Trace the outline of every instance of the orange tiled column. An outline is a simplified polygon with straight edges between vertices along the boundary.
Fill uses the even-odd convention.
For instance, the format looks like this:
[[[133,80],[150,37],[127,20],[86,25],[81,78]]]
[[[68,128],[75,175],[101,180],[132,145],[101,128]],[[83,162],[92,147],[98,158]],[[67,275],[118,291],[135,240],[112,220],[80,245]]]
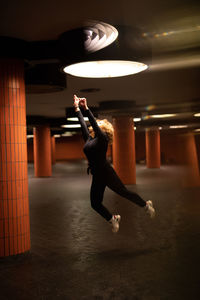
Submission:
[[[146,164],[148,168],[160,168],[160,133],[159,129],[155,128],[148,128],[150,129],[146,129]]]
[[[52,164],[55,164],[56,162],[56,158],[55,149],[56,145],[55,142],[55,138],[53,135],[51,138],[51,152],[52,160]]]
[[[122,116],[124,117],[117,117],[113,119],[114,132],[113,151],[113,164],[116,171],[119,176],[124,184],[136,184],[136,175],[135,152],[135,140],[134,125],[132,117],[128,117]]]
[[[34,128],[34,160],[35,176],[38,177],[50,177],[52,174],[51,152],[51,139],[50,130],[49,126],[45,125],[39,125]]]
[[[194,137],[195,141],[197,156],[198,163],[199,169],[199,173],[200,171],[200,135],[198,134],[197,133]]]
[[[25,96],[24,73],[24,64],[22,60],[8,59],[0,59],[0,256],[8,256],[26,252],[30,249],[30,236],[29,213],[28,186],[27,163],[27,151],[26,128],[26,109]]]
[[[193,133],[186,133],[188,134],[183,134],[178,136],[178,149],[179,149],[177,154],[180,162],[183,167],[184,167],[183,172],[183,185],[187,187],[200,186],[200,182],[199,167],[198,161],[197,150],[194,135]]]

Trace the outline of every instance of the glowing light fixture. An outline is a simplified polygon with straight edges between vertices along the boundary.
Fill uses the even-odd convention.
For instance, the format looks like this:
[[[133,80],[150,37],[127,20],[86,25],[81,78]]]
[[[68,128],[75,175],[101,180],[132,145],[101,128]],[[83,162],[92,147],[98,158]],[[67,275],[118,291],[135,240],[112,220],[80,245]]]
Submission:
[[[186,128],[189,126],[187,125],[172,125],[168,127],[171,129],[177,129]]]
[[[64,137],[69,137],[74,135],[74,132],[66,132],[61,135]]]
[[[200,132],[200,129],[196,129],[193,131],[197,132]]]
[[[56,138],[60,138],[62,136],[59,134],[55,134],[54,137]]]
[[[200,113],[195,113],[194,116],[196,117],[200,117]]]
[[[149,115],[150,118],[168,118],[176,116],[178,114],[158,114],[154,115]]]
[[[117,29],[109,24],[97,21],[92,21],[79,30],[66,32],[62,36],[62,43],[66,48],[66,54],[63,54],[62,59],[63,71],[66,73],[74,76],[90,78],[108,78],[125,76],[135,74],[143,71],[147,69],[151,59],[151,48],[146,39],[141,34],[138,29],[121,25],[117,27]],[[69,45],[72,45],[72,50],[67,56],[67,51],[69,51]]]
[[[86,25],[84,31],[86,37],[85,44],[85,49],[89,52],[94,52],[106,47],[115,41],[118,36],[118,30],[114,27],[109,24],[103,22],[93,21],[89,21]]]
[[[79,128],[82,126],[79,124],[64,124],[66,125],[61,125],[62,128]]]
[[[113,60],[103,60],[101,61],[91,61],[78,63],[70,65],[64,68],[64,72],[68,73],[68,74],[80,77],[95,78],[107,78],[125,76],[138,73],[147,69],[148,67],[147,65],[142,63],[133,61]]]
[[[140,122],[141,120],[141,118],[133,118],[133,121],[136,122]]]
[[[66,119],[69,121],[76,121],[76,122],[80,120],[76,117],[70,117]],[[85,122],[86,121],[89,121],[88,117],[84,117]]]
[[[31,134],[29,134],[28,136],[27,134],[27,139],[32,138],[35,136]]]

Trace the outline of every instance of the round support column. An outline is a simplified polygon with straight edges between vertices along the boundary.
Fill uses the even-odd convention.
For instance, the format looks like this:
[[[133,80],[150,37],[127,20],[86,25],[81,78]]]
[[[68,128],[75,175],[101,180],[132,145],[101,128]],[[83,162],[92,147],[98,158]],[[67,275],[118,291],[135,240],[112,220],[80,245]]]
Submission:
[[[52,164],[53,166],[56,162],[56,158],[55,147],[56,147],[55,138],[53,135],[51,138],[51,150]]]
[[[136,175],[135,152],[135,138],[133,118],[129,117],[122,117],[115,117],[113,120],[114,131],[113,152],[113,164],[116,171],[119,176],[124,184],[136,184]]]
[[[148,168],[160,168],[160,132],[158,128],[148,128],[150,129],[146,129],[146,164]]]
[[[52,175],[51,150],[51,139],[50,130],[49,126],[45,125],[39,125],[34,128],[34,160],[35,176],[38,177],[49,177]]]
[[[199,167],[198,161],[197,150],[194,135],[193,133],[189,133],[185,134],[179,135],[178,140],[178,144],[179,150],[177,154],[179,158],[180,164],[184,167],[182,175],[183,179],[183,185],[187,187],[191,187],[200,186],[200,182]]]
[[[27,150],[26,127],[26,109],[25,96],[24,73],[24,65],[23,61],[15,59],[0,59],[0,256],[9,256],[26,252],[30,249],[30,236],[29,213],[28,186],[27,163]]]

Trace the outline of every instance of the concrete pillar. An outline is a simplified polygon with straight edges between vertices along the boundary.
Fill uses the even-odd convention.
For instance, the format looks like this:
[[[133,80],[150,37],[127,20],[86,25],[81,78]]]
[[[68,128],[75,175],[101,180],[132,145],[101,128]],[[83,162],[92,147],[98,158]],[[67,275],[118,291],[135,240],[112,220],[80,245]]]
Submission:
[[[160,132],[158,128],[149,128],[147,129],[146,130],[146,164],[148,168],[160,168]]]
[[[26,127],[26,107],[25,96],[24,73],[24,65],[23,61],[15,59],[0,59],[0,256],[9,256],[26,252],[30,249],[30,236],[29,213],[28,186],[27,163],[27,150]]]
[[[55,149],[56,151],[55,146],[56,148],[55,138],[53,135],[51,138],[51,153],[52,161],[52,165],[56,163],[56,156]]]
[[[50,177],[52,174],[51,153],[51,139],[50,130],[49,126],[45,125],[40,125],[35,127],[33,131],[34,133],[34,160],[35,176],[38,177]]]
[[[114,131],[113,152],[113,164],[116,171],[119,176],[124,184],[136,184],[136,174],[135,151],[135,140],[134,125],[132,117],[122,116],[124,117],[115,117],[113,120]]]

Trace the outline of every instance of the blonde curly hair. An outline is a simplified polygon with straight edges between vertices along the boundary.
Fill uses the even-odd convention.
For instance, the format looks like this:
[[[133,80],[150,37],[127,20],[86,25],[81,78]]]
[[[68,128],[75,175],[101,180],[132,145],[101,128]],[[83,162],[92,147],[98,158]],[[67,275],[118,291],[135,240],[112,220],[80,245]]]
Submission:
[[[101,119],[96,119],[96,121],[98,125],[101,129],[106,135],[108,139],[108,143],[111,144],[113,143],[113,137],[114,131],[113,126],[107,119],[99,120]],[[88,128],[91,136],[94,137],[95,134],[94,133],[92,126],[91,126]]]

